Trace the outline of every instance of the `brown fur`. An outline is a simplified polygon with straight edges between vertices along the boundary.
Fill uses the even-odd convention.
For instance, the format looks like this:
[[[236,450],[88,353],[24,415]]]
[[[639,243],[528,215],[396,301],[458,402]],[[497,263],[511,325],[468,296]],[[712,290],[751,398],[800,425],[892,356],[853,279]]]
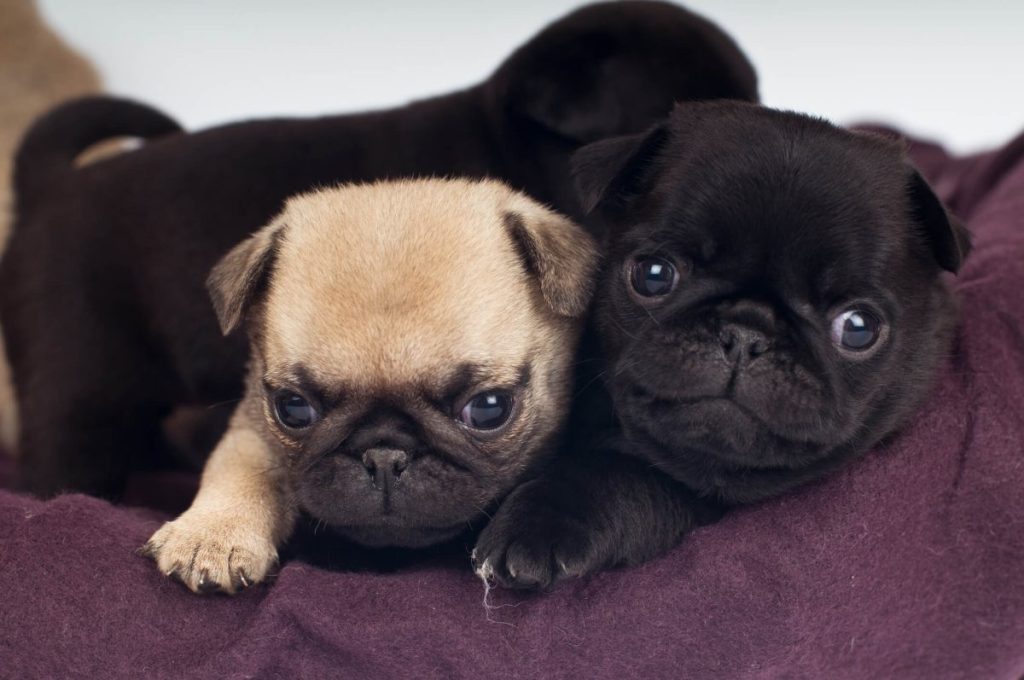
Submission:
[[[100,80],[92,66],[68,46],[43,21],[34,3],[29,0],[0,0],[0,254],[8,237],[11,223],[11,178],[13,153],[23,133],[33,119],[62,100],[97,92],[100,88]],[[0,447],[13,452],[17,436],[16,406],[2,339],[0,334]]]
[[[303,459],[303,441],[277,424],[265,386],[289,386],[306,379],[344,396],[346,410],[385,399],[408,408],[436,392],[467,361],[485,368],[476,390],[517,384],[522,366],[531,366],[530,385],[517,395],[517,413],[499,434],[473,440],[452,418],[436,413],[421,418],[422,425],[452,439],[451,450],[467,452],[479,480],[461,501],[474,510],[463,522],[497,500],[546,449],[564,420],[568,404],[571,363],[596,264],[596,249],[576,225],[497,182],[422,180],[343,187],[313,192],[291,199],[276,219],[225,256],[210,276],[211,295],[225,333],[248,321],[254,351],[245,399],[205,469],[200,492],[190,510],[155,534],[147,549],[163,572],[176,575],[195,591],[222,589],[230,592],[264,579],[275,561],[277,547],[290,533],[299,507],[295,463]],[[414,533],[431,513],[425,508],[401,528]],[[440,480],[432,490],[437,497],[460,493]]]

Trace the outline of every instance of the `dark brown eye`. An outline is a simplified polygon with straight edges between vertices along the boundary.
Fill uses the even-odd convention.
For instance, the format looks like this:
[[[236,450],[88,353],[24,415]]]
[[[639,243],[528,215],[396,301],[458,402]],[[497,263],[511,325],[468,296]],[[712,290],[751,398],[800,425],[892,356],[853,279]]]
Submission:
[[[881,322],[877,316],[869,311],[857,308],[851,308],[840,313],[834,317],[831,327],[831,336],[834,343],[846,350],[857,352],[864,351],[872,347],[878,339],[881,329]]]
[[[642,297],[655,298],[667,295],[674,289],[678,281],[679,277],[676,267],[669,260],[656,256],[647,256],[636,259],[633,263],[630,272],[630,282],[635,292]]]
[[[275,414],[280,423],[289,429],[302,429],[310,426],[317,420],[318,414],[314,407],[302,396],[289,390],[283,390],[276,393],[273,398],[273,402]]]
[[[507,422],[512,412],[513,400],[510,393],[503,391],[491,391],[478,394],[470,399],[461,410],[458,420],[468,427],[478,430],[493,430],[499,428]]]

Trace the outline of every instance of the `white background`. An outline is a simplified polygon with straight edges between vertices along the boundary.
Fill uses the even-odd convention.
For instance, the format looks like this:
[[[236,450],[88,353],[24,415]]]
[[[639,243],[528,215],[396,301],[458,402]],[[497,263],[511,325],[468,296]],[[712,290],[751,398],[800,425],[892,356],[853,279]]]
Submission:
[[[547,23],[582,3],[571,0],[477,0],[356,2],[351,0],[40,0],[45,16],[68,40],[95,61],[111,91],[152,102],[193,128],[236,119],[277,114],[335,113],[381,107],[444,92],[482,80],[514,48]],[[763,100],[769,105],[814,113],[842,123],[870,120],[891,122],[965,152],[1004,142],[1024,127],[1024,0],[934,0],[927,2],[864,0],[697,0],[686,5],[718,22],[747,52],[759,72]]]

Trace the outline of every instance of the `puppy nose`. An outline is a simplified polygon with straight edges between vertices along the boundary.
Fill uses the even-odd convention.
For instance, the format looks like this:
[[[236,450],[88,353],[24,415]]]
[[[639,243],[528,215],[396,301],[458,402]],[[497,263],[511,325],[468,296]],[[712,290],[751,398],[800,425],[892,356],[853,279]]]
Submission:
[[[408,455],[403,451],[397,449],[375,448],[363,452],[362,461],[373,483],[374,487],[386,491],[399,479],[406,468],[408,463]]]
[[[747,326],[732,324],[728,324],[721,329],[719,336],[723,355],[730,364],[741,364],[748,363],[765,352],[769,347],[768,338],[761,332]]]

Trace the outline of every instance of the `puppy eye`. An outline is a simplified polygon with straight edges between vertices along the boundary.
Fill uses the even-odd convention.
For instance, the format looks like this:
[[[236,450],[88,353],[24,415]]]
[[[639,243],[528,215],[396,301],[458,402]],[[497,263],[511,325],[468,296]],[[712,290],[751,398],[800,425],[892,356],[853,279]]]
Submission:
[[[878,317],[870,311],[858,308],[851,308],[840,313],[832,319],[831,330],[831,336],[834,343],[844,349],[856,352],[862,352],[872,347],[878,339],[882,324]]]
[[[631,266],[629,274],[630,283],[634,291],[639,295],[646,298],[655,298],[667,295],[676,287],[679,277],[676,267],[667,259],[656,256],[646,256],[635,259]]]
[[[318,414],[314,407],[302,396],[292,391],[282,390],[275,395],[273,399],[275,414],[280,423],[289,429],[302,429],[310,426],[317,420]]]
[[[507,422],[512,412],[513,400],[510,393],[502,391],[491,391],[478,394],[471,398],[464,406],[459,413],[458,420],[468,427],[478,430],[493,430],[499,428]]]

